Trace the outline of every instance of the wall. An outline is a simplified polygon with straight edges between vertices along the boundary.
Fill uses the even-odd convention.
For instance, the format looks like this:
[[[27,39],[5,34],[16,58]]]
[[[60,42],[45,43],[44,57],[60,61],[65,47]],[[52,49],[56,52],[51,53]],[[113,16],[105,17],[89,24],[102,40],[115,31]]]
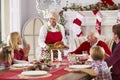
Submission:
[[[5,41],[6,41],[6,39],[7,37],[10,32],[10,26],[12,27],[16,27],[14,28],[18,27],[19,29],[22,28],[26,21],[30,18],[36,16],[38,16],[36,8],[36,0],[17,0],[19,1],[13,0],[1,0],[1,19],[2,33],[2,40]],[[12,11],[15,15],[16,13],[18,14],[13,16],[13,21],[11,21],[10,15],[14,15],[9,13],[11,13],[11,8],[9,7],[12,7],[13,9]],[[18,4],[18,3],[15,2],[19,2],[19,4],[18,6],[15,4]],[[17,7],[18,8],[14,8],[16,5]],[[15,21],[16,19],[17,21],[17,22]],[[19,24],[19,25],[17,24],[18,22]],[[17,29],[13,30],[14,31]],[[19,31],[21,30],[16,30]],[[16,9],[18,10],[15,10]],[[19,10],[21,11],[18,11]],[[17,11],[19,12],[16,12]],[[19,17],[21,18],[18,18]]]
[[[25,22],[26,22],[29,17],[29,1],[27,0],[21,0],[21,6],[20,4],[21,12],[21,28]]]
[[[21,27],[23,27],[23,26],[28,19],[32,17],[38,16],[38,14],[36,8],[36,0],[21,0]]]
[[[1,0],[1,16],[2,14],[1,19],[2,33],[2,40],[5,41],[6,40],[6,36],[9,34],[10,30],[10,26],[9,13],[9,0]]]

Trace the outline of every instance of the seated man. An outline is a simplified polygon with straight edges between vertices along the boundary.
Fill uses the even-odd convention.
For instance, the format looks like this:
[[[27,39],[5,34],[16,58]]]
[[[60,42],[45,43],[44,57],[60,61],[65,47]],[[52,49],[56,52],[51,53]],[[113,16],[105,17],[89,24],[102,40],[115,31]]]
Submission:
[[[89,51],[92,46],[99,46],[103,47],[106,53],[106,56],[110,56],[111,54],[111,52],[108,47],[106,43],[98,39],[99,37],[99,33],[96,31],[93,31],[89,32],[89,33],[87,37],[88,40],[84,42],[74,51],[70,52],[70,53],[74,54],[72,53],[78,54],[82,54],[82,51],[87,51],[88,55],[89,53]]]

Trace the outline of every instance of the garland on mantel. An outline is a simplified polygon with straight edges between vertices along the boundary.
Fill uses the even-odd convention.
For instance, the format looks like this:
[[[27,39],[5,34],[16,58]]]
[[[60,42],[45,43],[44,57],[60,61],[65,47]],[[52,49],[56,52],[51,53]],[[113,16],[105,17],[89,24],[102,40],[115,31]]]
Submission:
[[[102,3],[101,2],[97,2],[99,3],[88,5],[89,6],[84,6],[76,5],[74,2],[70,7],[64,6],[66,7],[63,7],[64,12],[65,11],[69,10],[67,9],[78,11],[90,11],[95,9],[100,10],[115,10],[120,9],[120,3],[111,5]]]
[[[105,10],[117,10],[120,9],[120,3],[117,4],[113,3],[111,0],[108,0],[108,2],[107,2],[107,0],[101,0],[102,2],[99,2],[95,4],[92,4],[87,6],[80,6],[80,5],[77,5],[74,2],[71,7],[67,7],[67,6],[63,7],[63,10],[62,10],[59,12],[59,15],[60,15],[60,22],[63,26],[66,24],[66,21],[65,18],[63,17],[63,12],[68,10],[69,8],[70,10],[74,10],[74,11],[93,11],[93,10],[104,10],[105,11]],[[109,3],[108,2],[109,2]]]

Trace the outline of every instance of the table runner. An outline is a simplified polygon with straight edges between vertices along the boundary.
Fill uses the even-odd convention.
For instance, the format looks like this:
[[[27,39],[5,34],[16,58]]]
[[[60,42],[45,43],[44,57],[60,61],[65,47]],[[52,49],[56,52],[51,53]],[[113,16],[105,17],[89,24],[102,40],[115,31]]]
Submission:
[[[52,76],[44,78],[31,79],[33,78],[28,79],[20,78],[19,75],[23,70],[11,70],[4,73],[0,74],[0,80],[5,80],[5,79],[9,80],[7,79],[16,80],[21,80],[19,79],[24,80],[52,80],[56,79],[56,78],[68,73],[69,72],[64,70],[65,66],[62,66],[53,70],[49,71],[52,75]]]

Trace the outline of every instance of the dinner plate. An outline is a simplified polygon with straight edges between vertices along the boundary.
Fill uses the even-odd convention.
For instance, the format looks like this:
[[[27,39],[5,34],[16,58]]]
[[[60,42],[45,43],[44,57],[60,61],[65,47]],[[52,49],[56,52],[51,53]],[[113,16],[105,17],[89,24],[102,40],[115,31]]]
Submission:
[[[4,70],[6,68],[4,67],[0,67],[0,70]]]
[[[83,55],[81,54],[76,54],[77,57],[83,57]]]
[[[11,65],[14,67],[18,67],[19,68],[24,67],[33,66],[33,64],[27,64],[29,63],[25,64],[21,63],[23,64],[15,64]]]
[[[94,60],[89,58],[87,61],[91,61],[90,62]]]
[[[69,68],[90,68],[92,66],[90,65],[70,65]]]
[[[28,76],[38,76],[48,74],[48,72],[46,71],[25,71],[21,73],[21,75]]]

